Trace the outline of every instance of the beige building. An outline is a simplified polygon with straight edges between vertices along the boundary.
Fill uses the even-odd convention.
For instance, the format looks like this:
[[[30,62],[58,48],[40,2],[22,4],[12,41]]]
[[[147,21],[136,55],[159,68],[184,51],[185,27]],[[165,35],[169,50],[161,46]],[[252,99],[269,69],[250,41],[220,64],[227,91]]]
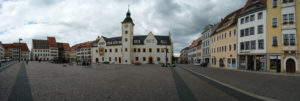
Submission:
[[[216,29],[214,33],[210,36],[211,42],[211,47],[210,45],[211,51],[211,67],[217,67],[231,69],[237,69],[237,50],[236,46],[237,40],[236,41],[237,29],[237,17],[240,11],[240,9],[236,11],[235,11],[224,18]]]
[[[186,64],[188,63],[188,53],[189,47],[187,47],[183,49],[180,51],[179,63]]]

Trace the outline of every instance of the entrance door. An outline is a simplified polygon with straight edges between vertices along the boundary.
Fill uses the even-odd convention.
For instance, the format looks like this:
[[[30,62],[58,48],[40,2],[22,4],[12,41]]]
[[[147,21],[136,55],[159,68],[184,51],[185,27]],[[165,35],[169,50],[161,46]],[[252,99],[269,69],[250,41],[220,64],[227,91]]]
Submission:
[[[96,59],[96,63],[100,62],[99,61],[97,57]]]
[[[153,58],[151,57],[147,58],[149,59],[148,64],[153,64]]]
[[[219,59],[219,67],[224,67],[225,66],[224,63],[223,59]]]
[[[295,62],[293,59],[288,59],[286,63],[286,72],[292,73],[295,72],[296,67]]]
[[[119,63],[121,63],[121,58],[119,56]]]

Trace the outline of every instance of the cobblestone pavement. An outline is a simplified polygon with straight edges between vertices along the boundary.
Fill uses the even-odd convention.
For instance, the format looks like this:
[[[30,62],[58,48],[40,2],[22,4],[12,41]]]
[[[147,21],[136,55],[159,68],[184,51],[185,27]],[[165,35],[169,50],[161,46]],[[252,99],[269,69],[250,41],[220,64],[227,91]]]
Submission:
[[[202,78],[184,69],[189,69],[201,73],[221,81],[246,90],[252,92],[259,94],[267,89],[270,82],[265,85],[255,82],[254,77],[249,74],[243,72],[231,73],[236,71],[230,71],[208,68],[196,68],[190,65],[178,65],[178,67],[170,68],[161,67],[158,65],[143,65],[139,66],[131,65],[119,65],[115,64],[107,65],[100,65],[94,64],[90,66],[65,65],[61,64],[53,64],[46,62],[39,63],[37,62],[30,62],[29,64],[25,64],[25,67],[18,63],[10,66],[6,69],[0,72],[0,101],[11,101],[14,96],[18,96],[19,92],[27,92],[32,93],[23,97],[26,98],[31,96],[34,101],[196,101],[219,100],[232,101],[239,100],[248,101],[259,100],[252,97],[246,96],[241,93],[225,87],[207,79]],[[282,100],[297,100],[296,93],[290,93],[294,99],[283,98]],[[291,78],[287,80],[279,80],[280,84],[288,85],[282,82],[290,82]],[[268,75],[268,76],[261,74],[262,75],[257,77],[270,78],[275,77]],[[278,97],[269,96],[267,93],[262,95],[278,99],[282,99]],[[30,88],[30,90],[20,90],[20,87],[25,88]],[[278,90],[283,91],[289,90],[288,87],[282,87],[287,90]],[[248,90],[255,87],[255,90]],[[265,88],[256,88],[257,87],[267,87]],[[242,79],[250,79],[250,81],[245,80]],[[296,88],[294,92],[299,91]],[[283,77],[280,79],[284,79],[287,77]],[[274,79],[269,79],[273,82]],[[248,83],[251,81],[255,83]],[[293,85],[298,83],[291,83]]]
[[[233,86],[244,90],[255,94],[272,98],[280,100],[289,101],[295,101],[300,99],[300,86],[299,88],[300,82],[300,77],[298,76],[292,76],[276,75],[272,75],[261,73],[242,72],[240,71],[222,69],[214,68],[203,68],[198,66],[188,65],[178,65],[178,67],[180,67],[195,71],[199,73],[215,79],[222,82]]]

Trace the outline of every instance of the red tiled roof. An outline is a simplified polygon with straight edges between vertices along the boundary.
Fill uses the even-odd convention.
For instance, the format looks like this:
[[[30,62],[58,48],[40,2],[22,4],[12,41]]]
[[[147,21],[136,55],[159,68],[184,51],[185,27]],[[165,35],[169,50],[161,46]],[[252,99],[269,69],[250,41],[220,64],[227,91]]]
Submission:
[[[29,51],[29,49],[26,43],[14,43],[10,44],[2,44],[4,48],[16,48],[20,46],[21,46],[21,50],[24,51],[30,52]]]
[[[198,44],[198,42],[202,40],[202,38],[200,36],[198,39],[194,40],[190,46],[190,48],[196,47]]]
[[[79,47],[87,47],[92,45],[94,41],[89,41],[81,43],[75,45],[71,47],[71,50],[75,50]]]
[[[69,43],[63,43],[59,42],[56,44],[62,44],[64,50],[69,51],[71,49]]]
[[[244,7],[242,8],[241,12],[244,12],[248,7],[255,6],[255,5],[260,3],[266,5],[267,0],[259,0],[261,1],[255,4],[251,5],[251,2],[255,1],[253,0],[248,0]]]
[[[55,37],[47,37],[48,41],[49,47],[57,47],[57,45]]]
[[[227,28],[231,26],[232,25],[236,24],[238,19],[238,15],[243,8],[241,8],[233,12],[228,15],[223,19],[221,21],[216,30],[216,32],[223,30],[225,28]],[[233,19],[230,19],[231,18]]]

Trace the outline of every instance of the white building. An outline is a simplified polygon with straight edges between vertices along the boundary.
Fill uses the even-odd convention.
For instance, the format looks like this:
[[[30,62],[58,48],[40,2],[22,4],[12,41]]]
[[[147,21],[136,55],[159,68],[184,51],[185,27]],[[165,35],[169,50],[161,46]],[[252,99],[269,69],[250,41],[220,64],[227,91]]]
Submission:
[[[5,50],[0,40],[0,60],[2,60],[3,59],[5,54]]]
[[[214,33],[216,28],[217,28],[218,24],[210,24],[205,27],[203,32],[202,33],[202,44],[201,49],[202,47],[201,63],[206,63],[210,64],[210,43],[211,45],[210,38],[211,34]]]
[[[252,1],[248,6],[245,6],[239,15],[238,20],[238,37],[237,35],[238,51],[239,69],[256,70],[266,70],[266,5],[260,1],[256,1]]]
[[[58,49],[56,41],[57,40],[53,37],[47,37],[47,40],[41,40],[33,39],[32,42],[32,55],[31,59],[36,61],[39,60],[47,61],[52,60],[56,58],[58,58]]]
[[[134,24],[130,16],[130,12],[128,9],[127,15],[126,17],[122,23],[122,36],[118,37],[109,38],[105,37],[102,36],[97,38],[95,42],[93,43],[92,54],[92,61],[93,63],[102,62],[108,62],[118,64],[132,64],[138,62],[142,63],[143,64],[152,64],[167,63],[171,63],[172,59],[172,44],[169,32],[169,36],[157,36],[152,33],[153,32],[148,33],[148,35],[138,36],[134,36]]]

